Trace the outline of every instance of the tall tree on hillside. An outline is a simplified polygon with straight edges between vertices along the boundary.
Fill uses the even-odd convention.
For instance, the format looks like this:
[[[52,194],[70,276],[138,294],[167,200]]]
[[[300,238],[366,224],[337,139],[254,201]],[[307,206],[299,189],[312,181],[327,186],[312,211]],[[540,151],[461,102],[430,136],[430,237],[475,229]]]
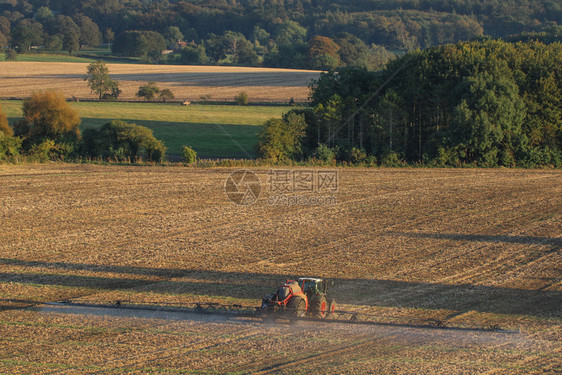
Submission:
[[[38,21],[44,24],[44,23],[48,21],[54,17],[53,12],[47,7],[45,6],[41,6],[35,13],[34,18]]]
[[[100,102],[105,94],[112,95],[116,97],[120,91],[118,88],[118,82],[111,79],[108,72],[109,72],[108,68],[105,63],[101,60],[90,64],[87,68],[87,74],[90,76],[84,79],[88,81],[88,85],[92,91],[98,94]]]
[[[80,29],[80,46],[96,47],[100,45],[101,41],[101,34],[98,25],[92,21],[89,17],[80,14],[75,17],[76,23]]]
[[[118,35],[115,39],[112,49],[115,54],[127,56],[145,57],[150,53],[161,53],[166,47],[166,42],[163,36],[159,32],[140,30],[142,31],[126,31]]]
[[[340,57],[338,53],[340,46],[330,38],[321,36],[315,36],[309,43],[309,55],[308,53],[310,67],[314,69],[327,70],[333,70],[339,66],[340,62]]]
[[[303,27],[298,23],[294,21],[288,21],[278,26],[278,27],[274,34],[275,42],[279,45],[289,45],[302,42],[306,40],[307,29]]]
[[[170,26],[164,31],[164,36],[166,39],[167,44],[168,48],[172,49],[176,49],[178,45],[178,41],[179,42],[183,40],[183,35],[180,30],[179,27],[175,26]]]
[[[55,27],[57,31],[62,37],[63,49],[69,52],[70,56],[75,51],[79,49],[80,45],[80,38],[81,34],[79,26],[75,23],[73,19],[67,16],[58,15],[56,19]]]
[[[29,50],[33,46],[41,45],[43,43],[44,35],[43,27],[40,23],[26,19],[21,21],[21,22],[11,29],[11,45],[15,47],[19,47],[20,50]]]

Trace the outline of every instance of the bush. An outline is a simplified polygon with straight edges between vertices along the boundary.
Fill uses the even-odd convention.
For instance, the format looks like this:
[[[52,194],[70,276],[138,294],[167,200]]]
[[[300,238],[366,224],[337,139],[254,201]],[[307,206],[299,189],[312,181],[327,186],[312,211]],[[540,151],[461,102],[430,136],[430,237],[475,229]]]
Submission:
[[[53,151],[56,147],[54,141],[50,139],[47,139],[42,142],[34,145],[30,150],[29,155],[31,159],[39,162],[46,162],[51,159],[53,155]]]
[[[313,155],[314,158],[323,162],[327,163],[331,163],[335,161],[337,154],[337,152],[333,149],[324,144],[320,144],[317,149],[314,150]]]
[[[11,136],[14,134],[12,129],[9,125],[6,115],[3,112],[1,106],[0,107],[0,134],[3,134],[7,136]]]
[[[240,92],[234,99],[237,104],[240,105],[248,105],[249,103],[249,98],[247,93],[245,92]]]
[[[110,88],[110,92],[108,93],[104,93],[101,98],[102,101],[113,102],[117,100],[122,91],[119,87],[119,83],[116,81],[112,81],[112,84]]]
[[[16,50],[12,48],[9,48],[5,54],[5,61],[16,61],[18,55]]]
[[[71,158],[75,156],[75,152],[78,146],[74,143],[61,141],[57,142],[55,139],[54,147],[51,149],[50,156],[50,160],[63,160]]]
[[[114,102],[118,99],[116,97],[111,94],[105,93],[104,95],[103,93],[101,100],[105,102]]]
[[[155,138],[151,129],[131,123],[126,123],[119,120],[115,120],[111,122],[104,124],[99,131],[91,129],[85,132],[84,136],[80,149],[83,156],[90,158],[98,158],[120,161],[134,161],[141,157],[154,162],[161,162],[165,159],[166,148],[163,142]]]
[[[13,131],[15,136],[25,137],[29,135],[31,128],[30,124],[24,119],[18,119],[13,125]]]
[[[144,145],[145,149],[146,156],[148,160],[158,163],[160,163],[164,161],[167,148],[165,146],[163,142],[155,138],[150,140]]]
[[[365,165],[370,166],[376,166],[377,162],[377,160],[375,156],[373,155],[368,155],[364,162]]]
[[[107,151],[107,159],[111,161],[120,162],[131,162],[132,160],[127,156],[123,147],[113,148],[111,145]]]
[[[365,151],[365,150],[355,147],[352,148],[352,149],[348,151],[347,160],[352,163],[355,164],[361,164],[365,163],[367,159],[367,155]]]
[[[460,167],[462,164],[459,152],[455,149],[448,148],[441,146],[437,150],[437,155],[432,162],[431,165],[441,167],[447,166]]]
[[[401,160],[399,156],[396,152],[392,151],[388,151],[383,155],[381,159],[381,163],[383,166],[390,167],[396,167],[405,166],[405,161]]]
[[[22,142],[21,138],[8,136],[1,132],[0,133],[0,161],[6,161],[10,162],[16,157],[20,155],[21,145],[22,147]]]
[[[82,135],[82,140],[80,144],[79,151],[81,155],[88,159],[93,158],[99,157],[99,151],[101,148],[100,132],[96,129],[85,129]]]
[[[162,89],[159,94],[159,98],[165,102],[166,102],[166,100],[172,99],[175,97],[173,93],[170,89]]]
[[[152,100],[160,91],[160,89],[156,86],[155,82],[148,82],[146,85],[140,86],[138,91],[135,95],[140,98],[144,97],[147,100]]]
[[[183,159],[186,164],[190,164],[195,163],[197,159],[197,155],[195,149],[194,151],[191,147],[185,146],[184,145],[182,151],[183,155]]]

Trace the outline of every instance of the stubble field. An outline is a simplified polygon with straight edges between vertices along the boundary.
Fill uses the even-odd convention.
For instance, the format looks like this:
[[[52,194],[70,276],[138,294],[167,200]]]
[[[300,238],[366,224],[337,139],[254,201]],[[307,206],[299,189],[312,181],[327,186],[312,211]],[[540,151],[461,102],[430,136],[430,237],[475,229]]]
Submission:
[[[233,169],[200,169],[173,167],[133,167],[51,164],[39,166],[0,166],[0,372],[47,373],[149,372],[246,373],[557,373],[561,371],[562,230],[562,172],[554,170],[404,169],[340,169],[336,204],[322,206],[272,206],[268,169],[254,169],[262,181],[263,193],[253,206],[239,206],[229,202],[222,188]],[[105,301],[222,302],[256,306],[263,295],[274,290],[285,278],[305,275],[329,278],[333,297],[346,309],[374,313],[391,320],[411,316],[445,319],[461,324],[498,325],[521,333],[457,332],[426,329],[311,324],[265,325],[254,321],[213,319],[175,314],[126,312],[54,307],[43,303],[68,298]]]
[[[308,84],[319,77],[319,71],[260,68],[231,67],[155,65],[129,64],[107,64],[111,78],[118,81],[122,90],[121,99],[134,99],[139,87],[152,80],[162,89],[169,88],[178,100],[201,100],[202,95],[211,100],[231,100],[242,91],[248,92],[250,101],[268,100],[285,102],[291,98],[295,100],[307,100],[309,93]],[[96,95],[90,91],[85,80],[87,63],[37,62],[0,62],[0,98],[14,97],[21,98],[30,96],[38,87],[42,90],[52,89],[62,91],[66,97],[89,98],[95,99]]]

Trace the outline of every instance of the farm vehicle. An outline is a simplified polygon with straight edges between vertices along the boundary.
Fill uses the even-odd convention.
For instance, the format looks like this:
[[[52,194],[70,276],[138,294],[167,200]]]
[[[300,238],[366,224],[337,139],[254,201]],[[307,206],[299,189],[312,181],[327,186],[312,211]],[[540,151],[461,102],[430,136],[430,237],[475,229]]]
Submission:
[[[300,318],[306,316],[323,319],[335,312],[336,306],[334,299],[327,298],[327,284],[325,280],[316,278],[299,278],[297,281],[293,280],[288,280],[282,285],[278,289],[276,293],[266,295],[262,300],[262,311],[268,313],[285,313],[293,315]]]
[[[229,305],[209,302],[179,303],[146,302],[140,303],[129,301],[117,301],[107,302],[99,301],[71,300],[67,299],[57,302],[51,302],[46,304],[80,307],[97,308],[114,308],[134,310],[145,310],[200,314],[201,315],[220,315],[246,319],[251,318],[261,319],[265,321],[277,321],[277,318],[287,319],[291,322],[302,321],[319,321],[327,323],[353,324],[418,328],[433,328],[466,331],[488,331],[508,333],[518,333],[518,331],[503,330],[496,324],[485,327],[460,324],[456,322],[437,319],[428,319],[427,317],[405,316],[395,319],[378,315],[355,311],[337,310],[335,300],[327,297],[327,283],[324,279],[303,277],[296,280],[288,280],[277,289],[276,293],[266,295],[262,300],[261,306],[252,307],[235,304]]]

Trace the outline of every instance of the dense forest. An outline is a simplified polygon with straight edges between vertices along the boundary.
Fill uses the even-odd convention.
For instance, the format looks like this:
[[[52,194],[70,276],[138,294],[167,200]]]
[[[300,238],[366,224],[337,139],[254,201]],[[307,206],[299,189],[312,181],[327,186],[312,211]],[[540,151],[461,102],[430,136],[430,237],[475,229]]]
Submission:
[[[140,57],[148,62],[184,64],[214,64],[329,69],[347,66],[364,66],[371,69],[380,68],[395,56],[410,50],[490,36],[507,38],[522,34],[527,38],[559,39],[562,10],[561,2],[554,0],[485,1],[481,0],[360,0],[85,0],[0,0],[0,47],[9,46],[20,53],[39,47],[51,50],[63,50],[73,53],[80,49],[95,47],[103,43],[111,43],[115,55]],[[175,50],[171,54],[163,56],[162,50]]]
[[[294,110],[283,119],[269,122],[262,131],[259,146],[262,157],[280,160],[315,158],[328,161],[336,159],[356,163],[381,163],[387,165],[409,164],[494,167],[499,166],[562,166],[562,44],[558,42],[547,45],[538,41],[512,43],[496,40],[457,43],[411,52],[389,63],[384,70],[375,72],[353,67],[343,68],[337,73],[325,73],[312,86],[313,91],[311,109]]]

